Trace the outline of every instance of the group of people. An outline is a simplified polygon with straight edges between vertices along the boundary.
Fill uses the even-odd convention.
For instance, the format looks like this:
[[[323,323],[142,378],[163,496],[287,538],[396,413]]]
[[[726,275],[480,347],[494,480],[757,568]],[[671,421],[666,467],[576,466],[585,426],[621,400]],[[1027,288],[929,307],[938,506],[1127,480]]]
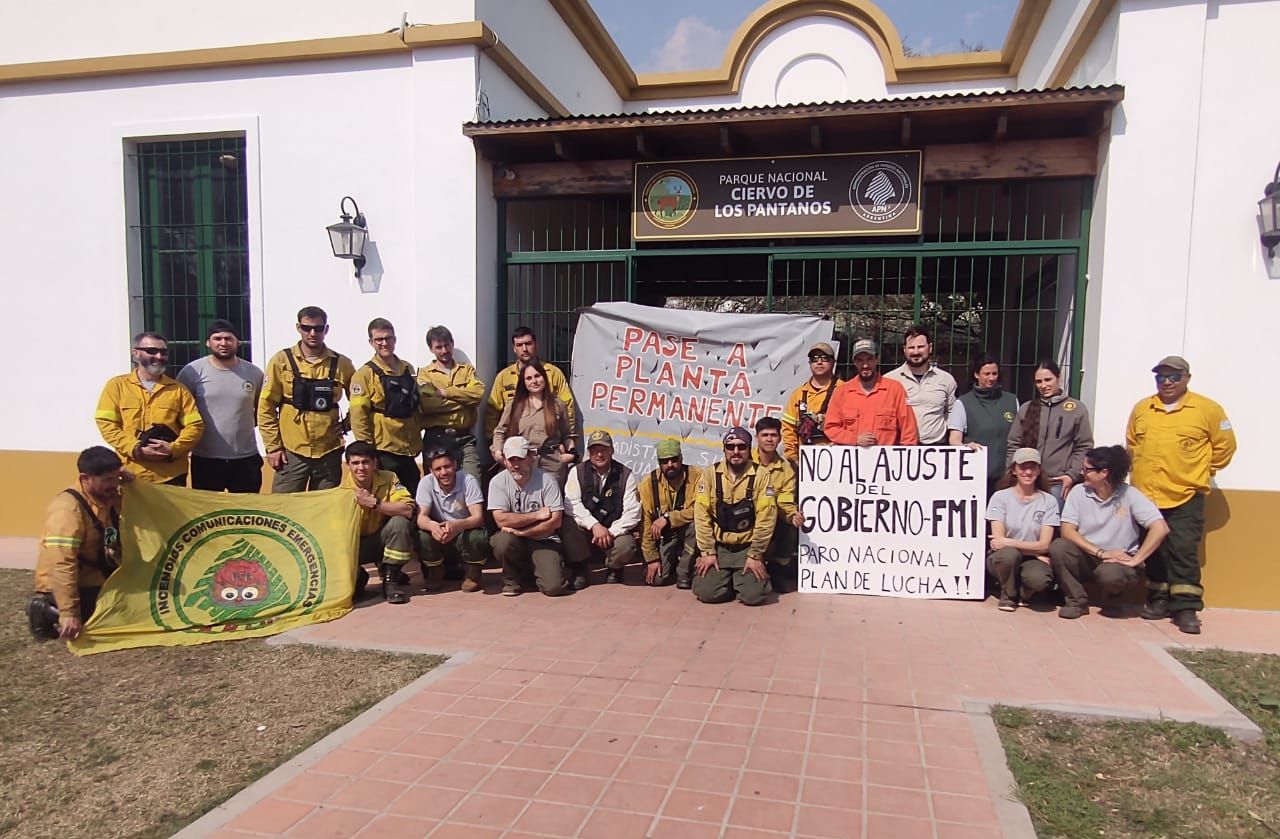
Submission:
[[[1145,564],[1150,594],[1144,617],[1173,617],[1183,631],[1197,631],[1202,592],[1197,555],[1210,476],[1229,462],[1235,446],[1229,423],[1218,404],[1188,391],[1190,365],[1174,356],[1156,365],[1157,393],[1134,408],[1126,441],[1134,459],[1132,484],[1126,483],[1130,459],[1123,447],[1094,448],[1086,406],[1064,394],[1058,365],[1046,360],[1035,369],[1036,398],[1023,406],[1001,389],[998,359],[984,354],[975,361],[973,386],[960,397],[953,377],[933,363],[930,335],[917,326],[904,335],[904,365],[881,376],[879,347],[866,338],[852,344],[854,380],[837,380],[833,346],[821,341],[809,349],[810,376],[791,396],[782,414],[723,434],[723,459],[708,468],[685,463],[678,438],[658,442],[656,468],[640,477],[615,457],[611,434],[592,429],[580,458],[573,396],[563,372],[538,357],[536,334],[525,326],[511,333],[515,362],[497,373],[488,394],[472,365],[455,360],[452,333],[438,325],[425,334],[433,360],[418,370],[397,356],[395,327],[382,317],[368,323],[371,359],[360,367],[327,346],[328,315],[310,305],[297,312],[298,342],[272,356],[265,372],[238,355],[239,332],[225,319],[210,324],[206,355],[168,377],[166,339],[150,331],[134,336],[132,372],[108,380],[94,415],[106,444],[80,453],[78,483],[52,501],[46,519],[28,617],[37,637],[76,638],[118,556],[119,483],[134,479],[233,492],[260,492],[263,466],[254,428],[261,436],[275,494],[348,487],[361,511],[357,597],[370,580],[365,565],[378,565],[386,601],[402,605],[412,596],[406,563],[421,561],[426,592],[439,591],[452,568],[466,593],[483,590],[482,570],[492,556],[501,565],[504,596],[535,590],[552,597],[588,587],[592,561],[603,565],[605,583],[621,583],[625,567],[642,559],[645,583],[689,589],[702,602],[764,603],[772,591],[795,589],[798,513],[796,463],[801,445],[980,445],[990,449],[990,538],[989,569],[998,581],[1002,610],[1058,584],[1065,596],[1062,617],[1078,617],[1089,609],[1081,581],[1097,579],[1109,593],[1132,582]],[[483,474],[475,427],[485,401],[484,435],[496,474]]]

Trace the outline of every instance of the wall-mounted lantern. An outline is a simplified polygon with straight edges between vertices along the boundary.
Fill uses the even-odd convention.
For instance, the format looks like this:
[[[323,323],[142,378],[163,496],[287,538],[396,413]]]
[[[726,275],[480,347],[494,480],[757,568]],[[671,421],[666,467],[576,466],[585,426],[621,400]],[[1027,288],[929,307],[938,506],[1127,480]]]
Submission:
[[[1269,257],[1274,257],[1276,248],[1280,243],[1280,164],[1278,164],[1272,182],[1264,187],[1264,197],[1259,203],[1259,207],[1261,219],[1261,239],[1263,246],[1267,248]]]
[[[365,264],[363,253],[367,239],[366,221],[354,199],[345,195],[340,204],[340,213],[341,221],[327,227],[334,256],[339,258],[353,260],[355,268],[355,276],[359,278],[361,269]],[[354,217],[345,211],[346,202],[351,202],[354,212]]]

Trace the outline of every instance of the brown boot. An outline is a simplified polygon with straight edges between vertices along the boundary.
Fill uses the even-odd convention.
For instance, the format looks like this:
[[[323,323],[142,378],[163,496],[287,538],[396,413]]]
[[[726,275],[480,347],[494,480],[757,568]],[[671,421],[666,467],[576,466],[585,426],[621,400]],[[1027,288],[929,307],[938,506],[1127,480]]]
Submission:
[[[437,592],[442,589],[445,575],[445,569],[443,564],[424,567],[424,589],[428,592]]]
[[[482,576],[483,567],[478,565],[467,563],[464,572],[465,576],[461,586],[461,591],[471,593],[483,591]]]

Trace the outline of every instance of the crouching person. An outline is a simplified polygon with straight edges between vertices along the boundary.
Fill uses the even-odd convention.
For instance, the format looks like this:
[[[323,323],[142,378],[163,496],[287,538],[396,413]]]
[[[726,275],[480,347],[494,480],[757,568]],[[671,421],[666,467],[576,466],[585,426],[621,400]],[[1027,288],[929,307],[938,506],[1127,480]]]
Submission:
[[[424,456],[428,466],[428,473],[419,484],[417,496],[420,555],[425,571],[425,587],[428,592],[438,591],[442,587],[446,562],[461,564],[464,569],[462,592],[477,592],[482,590],[482,573],[488,557],[489,543],[484,520],[484,501],[479,481],[469,473],[459,471],[455,454],[451,449],[440,446],[427,451]]]
[[[378,451],[372,443],[357,440],[345,448],[346,471],[340,486],[353,489],[357,505],[361,508],[360,532],[354,600],[359,600],[363,595],[369,579],[365,564],[379,565],[385,601],[395,604],[408,604],[410,597],[409,581],[403,567],[412,557],[414,533],[413,518],[414,507],[412,497],[394,472],[378,469],[379,459]]]
[[[502,566],[503,582],[502,595],[515,596],[534,584],[546,596],[559,596],[568,592],[562,547],[558,533],[562,524],[564,506],[562,493],[555,477],[535,467],[536,451],[531,453],[529,441],[521,435],[504,439],[502,451],[506,469],[490,481],[488,506],[500,531],[491,538],[492,551]]]
[[[702,479],[702,471],[697,467],[684,464],[679,439],[667,438],[658,443],[656,449],[657,467],[639,483],[638,492],[642,511],[641,548],[646,565],[646,584],[654,586],[665,586],[675,581],[677,588],[688,590],[692,587],[694,562],[697,551],[693,524],[695,499],[693,489]]]
[[[772,590],[764,561],[765,552],[774,532],[777,514],[774,489],[767,475],[759,471],[750,456],[752,437],[744,428],[734,427],[723,438],[724,459],[705,473],[697,488],[695,506],[695,525],[699,554],[695,567],[694,594],[703,603],[723,603],[736,598],[745,605],[754,606],[763,604]]]
[[[572,560],[575,555],[602,559],[605,566],[605,583],[622,583],[623,568],[637,558],[637,545],[632,532],[640,522],[641,511],[635,478],[630,468],[613,459],[613,437],[606,431],[599,428],[590,434],[587,444],[589,459],[570,471],[565,490],[566,507],[573,520],[564,533],[576,545],[566,545],[566,551]]]
[[[1138,570],[1168,535],[1169,527],[1153,502],[1125,481],[1130,467],[1130,456],[1118,445],[1090,449],[1083,458],[1083,486],[1068,495],[1062,511],[1062,537],[1054,540],[1050,548],[1053,571],[1064,594],[1065,604],[1059,610],[1059,618],[1074,619],[1088,614],[1088,597],[1081,582],[1096,579],[1106,599],[1103,615],[1119,613],[1113,598],[1138,579]]]
[[[38,639],[75,640],[94,611],[101,586],[119,564],[119,540],[120,482],[127,479],[121,458],[112,450],[103,446],[93,446],[81,452],[77,461],[79,476],[77,484],[59,493],[48,506],[39,547],[34,580],[34,592],[26,607],[31,634]]]
[[[1053,581],[1048,551],[1060,519],[1057,500],[1050,492],[1050,485],[1041,468],[1039,451],[1029,447],[1016,449],[1009,471],[997,484],[999,488],[991,498],[985,515],[991,530],[987,567],[1000,584],[999,610],[1010,612],[1016,610],[1019,598],[1025,606],[1035,595],[1050,591]]]

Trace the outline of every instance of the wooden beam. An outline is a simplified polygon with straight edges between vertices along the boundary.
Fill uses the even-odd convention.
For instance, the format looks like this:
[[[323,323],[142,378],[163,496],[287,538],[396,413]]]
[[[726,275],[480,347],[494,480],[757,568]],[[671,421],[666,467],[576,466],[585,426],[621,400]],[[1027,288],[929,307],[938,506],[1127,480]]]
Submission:
[[[911,117],[908,115],[903,115],[901,120],[900,141],[901,146],[906,147],[910,145],[911,139]]]
[[[810,146],[814,152],[820,152],[823,148],[823,139],[821,127],[817,122],[810,125]]]
[[[1097,173],[1098,142],[1096,137],[1017,141],[994,143],[925,146],[921,176],[925,182],[1093,176]]]
[[[522,198],[567,195],[609,195],[630,194],[633,188],[634,164],[629,160],[610,160],[606,161],[582,161],[555,163],[498,164],[493,167],[493,193],[496,198]]]
[[[1001,142],[1006,138],[1008,130],[1008,117],[1006,113],[1000,112],[997,116],[993,139],[997,143]]]
[[[721,153],[725,155],[734,155],[734,148],[728,127],[721,124],[719,128],[719,142]]]

